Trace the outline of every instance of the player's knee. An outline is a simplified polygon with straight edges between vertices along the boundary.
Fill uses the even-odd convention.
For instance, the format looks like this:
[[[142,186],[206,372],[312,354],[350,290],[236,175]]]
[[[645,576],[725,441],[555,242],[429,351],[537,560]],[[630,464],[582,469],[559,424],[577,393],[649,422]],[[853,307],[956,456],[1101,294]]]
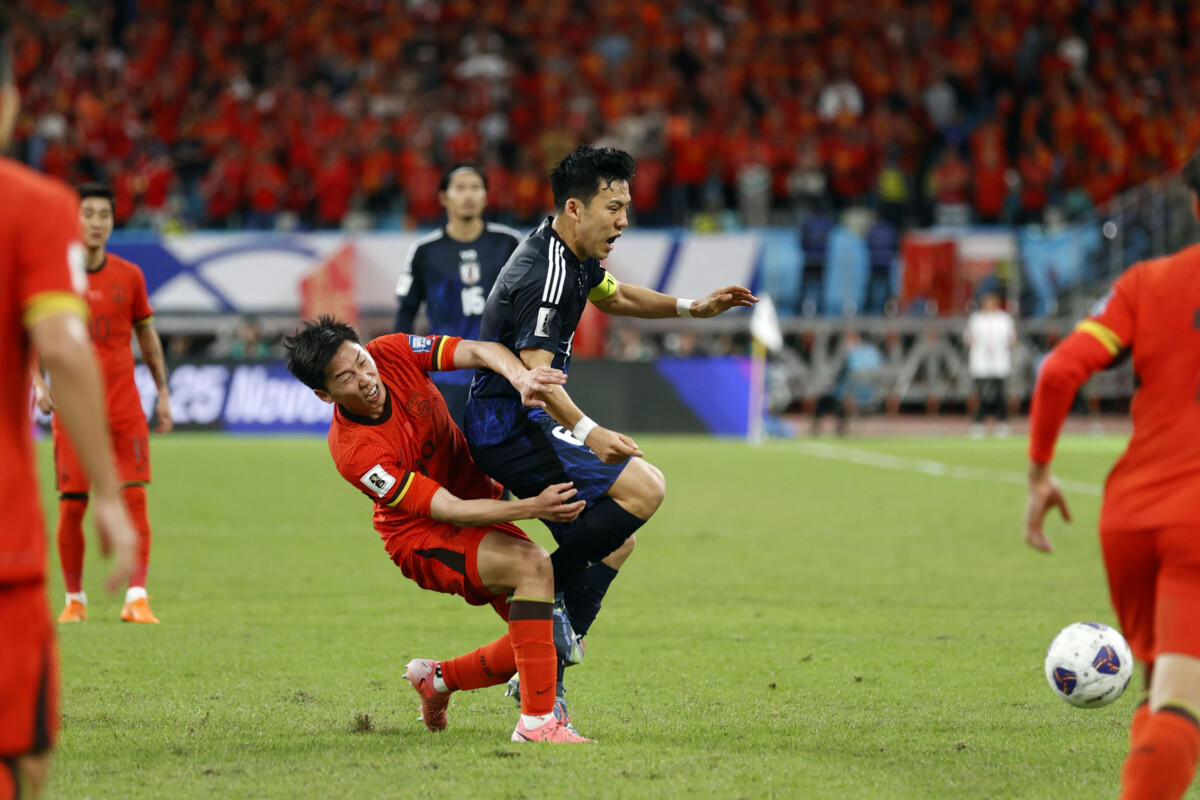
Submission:
[[[16,759],[16,772],[23,788],[31,789],[30,797],[38,798],[48,779],[52,760],[52,754],[48,752],[35,755],[29,754],[21,756]]]
[[[646,512],[643,518],[647,519],[658,510],[665,498],[665,477],[660,470],[648,462],[644,462],[643,476],[639,483],[639,501]]]
[[[553,567],[549,554],[546,549],[532,542],[522,543],[513,561],[511,569],[514,585],[537,586],[544,585],[548,587],[553,587]]]

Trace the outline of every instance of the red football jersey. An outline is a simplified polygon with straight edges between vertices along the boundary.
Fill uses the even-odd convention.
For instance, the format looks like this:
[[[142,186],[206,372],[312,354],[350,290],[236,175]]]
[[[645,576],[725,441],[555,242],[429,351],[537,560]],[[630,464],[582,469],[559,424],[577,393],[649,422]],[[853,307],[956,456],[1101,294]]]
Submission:
[[[446,336],[423,337],[397,334],[379,337],[365,347],[375,361],[387,395],[383,413],[379,419],[359,418],[337,405],[329,434],[329,448],[340,475],[374,502],[374,525],[392,559],[402,550],[405,534],[440,527],[452,534],[457,526],[430,518],[430,500],[440,486],[462,499],[498,498],[503,490],[481,471],[471,457],[465,437],[453,421],[441,395],[428,373],[453,368],[453,355],[460,339]]]
[[[1131,266],[1078,329],[1097,338],[1114,357],[1128,347],[1139,384],[1132,403],[1133,434],[1125,452],[1116,463],[1107,480],[1104,501],[1105,525],[1133,529],[1197,523],[1200,514],[1200,387],[1200,244],[1166,257]]]
[[[88,285],[86,296],[91,315],[91,335],[102,369],[105,389],[107,414],[111,428],[119,429],[129,421],[143,422],[145,418],[134,377],[135,362],[131,342],[133,329],[153,322],[153,311],[148,300],[144,275],[135,264],[108,252],[101,267],[87,273]]]
[[[84,316],[87,310],[79,294],[85,287],[83,246],[79,240],[79,204],[76,194],[66,186],[0,156],[0,264],[0,454],[0,510],[0,585],[45,580],[45,541],[31,431],[28,329],[41,318],[68,310]]]

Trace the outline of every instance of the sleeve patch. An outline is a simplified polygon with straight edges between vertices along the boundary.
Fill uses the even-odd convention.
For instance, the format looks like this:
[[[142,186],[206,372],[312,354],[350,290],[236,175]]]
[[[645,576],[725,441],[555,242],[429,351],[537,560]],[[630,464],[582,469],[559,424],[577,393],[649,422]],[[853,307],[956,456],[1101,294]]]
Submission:
[[[371,492],[380,498],[384,498],[396,483],[397,479],[385,470],[381,464],[377,464],[360,478],[360,482]]]
[[[1117,334],[1101,323],[1090,319],[1081,322],[1076,326],[1076,330],[1090,334],[1096,339],[1114,356],[1122,349],[1123,344]]]
[[[548,338],[550,335],[549,328],[555,314],[555,308],[543,307],[538,310],[537,320],[534,333],[534,336],[540,338]]]
[[[411,350],[415,353],[423,353],[430,352],[434,343],[435,338],[409,335],[409,341]]]
[[[601,282],[591,289],[588,295],[588,301],[593,302],[605,299],[613,295],[617,290],[619,283],[611,273],[605,270]]]

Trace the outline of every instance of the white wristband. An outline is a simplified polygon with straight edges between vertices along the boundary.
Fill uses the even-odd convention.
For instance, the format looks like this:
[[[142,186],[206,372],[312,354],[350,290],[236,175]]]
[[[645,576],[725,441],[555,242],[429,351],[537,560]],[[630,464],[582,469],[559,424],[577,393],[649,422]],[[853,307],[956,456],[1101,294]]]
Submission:
[[[676,301],[676,307],[677,315],[682,318],[692,318],[691,305],[694,301],[690,299],[678,298]]]
[[[587,436],[599,425],[586,415],[577,422],[572,431],[572,435],[581,443],[585,443]]]

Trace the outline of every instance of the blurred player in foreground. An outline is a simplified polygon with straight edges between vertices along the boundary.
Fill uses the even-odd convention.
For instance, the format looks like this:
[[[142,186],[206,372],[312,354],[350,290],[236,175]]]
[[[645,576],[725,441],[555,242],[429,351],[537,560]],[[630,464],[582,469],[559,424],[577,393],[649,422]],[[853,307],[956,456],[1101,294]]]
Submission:
[[[447,214],[447,225],[416,242],[409,251],[396,287],[399,304],[395,324],[396,333],[413,333],[417,313],[424,302],[429,320],[429,334],[453,336],[476,340],[486,299],[500,271],[521,240],[521,233],[502,225],[485,222],[482,216],[487,204],[487,181],[479,167],[461,163],[448,169],[441,180],[438,197]],[[462,427],[472,373],[468,371],[436,373],[433,381],[442,394],[456,424]]]
[[[1149,697],[1136,708],[1130,729],[1130,750],[1123,766],[1121,799],[1165,800],[1183,797],[1194,774],[1200,753],[1200,390],[1200,248],[1194,245],[1170,256],[1135,264],[1123,274],[1082,323],[1052,351],[1041,367],[1032,403],[1029,479],[1025,539],[1035,549],[1050,553],[1052,547],[1042,528],[1045,516],[1055,506],[1069,522],[1066,501],[1050,469],[1057,435],[1079,388],[1093,374],[1129,353],[1140,384],[1132,405],[1133,437],[1107,479],[1099,527],[1112,604],[1135,657],[1144,665]],[[1192,212],[1200,219],[1200,152],[1186,164],[1182,176],[1192,192]]]
[[[133,334],[158,389],[156,433],[168,433],[173,425],[163,347],[154,326],[143,274],[138,266],[105,250],[114,227],[114,199],[111,190],[97,183],[80,186],[80,222],[86,253],[87,287],[86,299],[90,313],[91,338],[103,370],[108,422],[121,477],[123,498],[138,531],[138,563],[128,587],[120,618],[126,622],[159,623],[149,605],[146,584],[151,539],[146,500],[146,485],[151,479],[148,426],[134,377],[135,362],[130,342]],[[89,502],[90,480],[67,433],[56,414],[52,422],[59,509],[57,542],[67,595],[59,623],[86,621],[88,600],[82,584],[85,544],[83,521]],[[34,374],[35,400],[45,414],[54,411],[57,392],[52,392],[37,369]]]
[[[634,533],[655,513],[664,498],[665,480],[629,437],[599,425],[578,408],[563,389],[545,397],[545,407],[525,408],[507,382],[485,367],[477,370],[468,402],[465,432],[477,464],[519,497],[533,497],[555,483],[572,482],[588,507],[573,524],[548,523],[559,547],[555,554],[556,589],[564,593],[571,624],[580,637],[586,634],[617,571],[635,545]],[[700,300],[679,299],[633,284],[620,284],[602,265],[626,227],[636,163],[624,150],[581,146],[556,165],[550,176],[556,211],[522,242],[502,271],[483,311],[480,339],[500,343],[531,369],[544,365],[567,370],[575,330],[588,301],[607,314],[645,318],[712,317],[732,308],[752,306],[758,300],[745,288],[730,285]],[[567,718],[560,679],[558,713]]]
[[[79,294],[85,287],[82,247],[78,239],[78,203],[70,189],[6,158],[0,161],[0,300],[0,507],[4,513],[0,525],[0,799],[38,797],[47,778],[58,727],[58,682],[55,637],[46,599],[44,522],[39,502],[29,406],[31,345],[36,347],[60,391],[60,413],[79,446],[80,458],[94,477],[94,514],[103,550],[115,552],[115,563],[107,584],[114,591],[131,575],[134,565],[135,535],[122,504],[105,422],[101,383],[82,318],[87,309]],[[19,102],[14,81],[6,12],[0,9],[0,152],[9,145]]]
[[[505,376],[524,403],[554,392],[566,379],[562,372],[545,367],[529,370],[501,346],[444,336],[423,337],[398,334],[381,337],[363,347],[352,327],[322,316],[285,340],[289,370],[322,400],[336,405],[329,435],[330,452],[340,474],[374,503],[374,524],[389,554],[405,575],[424,589],[463,596],[472,605],[490,604],[508,623],[508,634],[462,657],[441,661],[415,659],[407,665],[406,676],[421,698],[422,720],[431,731],[445,729],[450,692],[501,684],[517,673],[524,684],[537,689],[526,693],[512,741],[588,742],[561,723],[553,714],[557,655],[552,633],[553,571],[549,555],[510,521],[537,518],[567,523],[584,508],[569,483],[557,483],[529,500],[499,501],[500,489],[474,465],[461,431],[452,423],[445,403],[429,376],[434,371],[485,367]]]

